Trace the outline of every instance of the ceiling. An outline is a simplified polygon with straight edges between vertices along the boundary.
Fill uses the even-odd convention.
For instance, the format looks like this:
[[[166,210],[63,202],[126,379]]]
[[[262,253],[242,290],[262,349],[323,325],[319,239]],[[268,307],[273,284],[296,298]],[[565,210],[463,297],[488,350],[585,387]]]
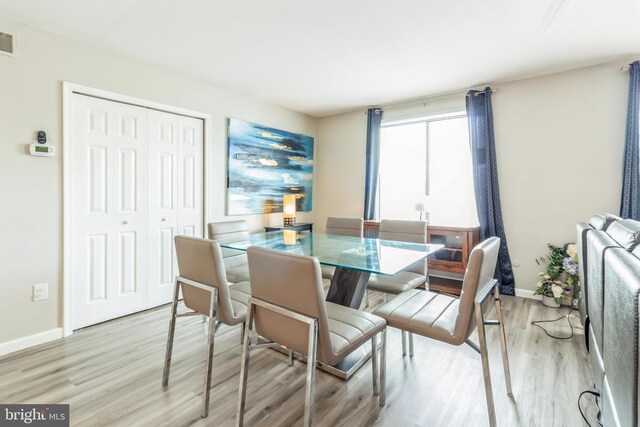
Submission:
[[[363,107],[464,89],[487,83],[502,82],[640,55],[640,0],[401,0],[326,0],[313,2],[302,0],[107,0],[0,0],[0,16],[109,50],[284,107],[318,117]]]

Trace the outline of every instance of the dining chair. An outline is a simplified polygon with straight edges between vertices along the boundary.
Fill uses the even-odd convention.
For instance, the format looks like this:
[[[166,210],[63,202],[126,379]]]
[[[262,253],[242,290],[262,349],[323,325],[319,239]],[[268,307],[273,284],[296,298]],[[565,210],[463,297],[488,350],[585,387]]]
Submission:
[[[202,418],[207,417],[211,384],[215,334],[222,323],[231,326],[245,323],[247,307],[250,296],[250,286],[248,282],[241,282],[229,286],[224,271],[223,257],[219,244],[215,241],[186,236],[175,236],[175,246],[179,270],[179,274],[176,278],[167,343],[162,384],[165,389],[168,385],[176,323],[177,317],[183,317],[201,315],[208,319],[206,357],[206,370],[203,395]],[[177,308],[181,290],[184,304],[190,311],[178,314]],[[244,324],[241,329],[241,334],[244,335]]]
[[[415,263],[392,276],[388,276],[372,274],[367,285],[367,291],[365,303],[365,307],[369,307],[369,296],[368,291],[371,290],[383,293],[385,303],[389,294],[396,295],[419,286],[427,282],[427,260],[424,259]],[[386,240],[426,244],[427,242],[427,221],[389,220],[381,220],[379,228],[379,239]],[[413,353],[413,338],[411,333],[402,333],[402,341],[403,355],[407,353],[407,345],[409,349],[408,352],[412,357]]]
[[[485,325],[495,325],[499,327],[499,337],[502,353],[503,365],[507,394],[512,397],[512,392],[505,332],[498,282],[494,278],[495,271],[500,244],[500,238],[492,237],[478,244],[470,254],[466,272],[463,279],[462,292],[459,299],[443,294],[419,290],[410,290],[397,296],[374,311],[375,314],[386,319],[389,326],[457,346],[465,343],[481,355],[487,407],[491,426],[496,426],[496,421],[491,382],[485,330]],[[498,320],[486,320],[484,316],[485,303],[493,296]],[[479,346],[468,339],[477,326]]]
[[[245,252],[226,248],[222,248],[223,260],[228,281],[233,283],[249,281],[249,276],[246,253]],[[239,240],[249,239],[249,232],[246,220],[235,220],[233,221],[214,222],[208,224],[208,235],[211,240],[217,240],[236,238]]]
[[[363,238],[363,228],[364,222],[362,218],[336,217],[329,217],[326,222],[325,233],[324,234],[357,237]],[[321,265],[322,277],[326,279],[332,279],[335,272],[335,267],[326,265]]]
[[[310,426],[313,412],[313,390],[316,361],[333,366],[367,342],[371,340],[372,356],[373,394],[379,396],[379,406],[385,406],[386,323],[381,317],[325,301],[323,293],[320,266],[317,258],[310,257],[257,247],[248,247],[249,268],[252,276],[251,286],[252,296],[249,300],[247,328],[244,338],[237,417],[237,425],[242,426],[244,417],[250,349],[282,345],[306,357],[307,365],[304,416],[304,426]],[[269,342],[267,344],[252,344],[251,333],[254,327],[258,335]],[[378,368],[378,336],[381,332],[381,364]],[[378,369],[380,372],[380,384],[378,384]]]

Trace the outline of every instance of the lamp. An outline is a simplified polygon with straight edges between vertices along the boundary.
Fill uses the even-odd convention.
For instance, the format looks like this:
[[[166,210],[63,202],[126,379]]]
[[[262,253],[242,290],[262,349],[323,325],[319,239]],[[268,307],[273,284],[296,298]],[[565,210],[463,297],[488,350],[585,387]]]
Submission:
[[[296,194],[287,194],[283,196],[283,224],[286,228],[286,226],[292,226],[295,224],[296,204]]]
[[[425,219],[428,223],[429,219],[429,213],[425,211],[425,204],[420,202],[419,202],[415,204],[415,211],[419,212],[420,216],[419,219],[422,220],[423,218],[423,213],[425,213]]]

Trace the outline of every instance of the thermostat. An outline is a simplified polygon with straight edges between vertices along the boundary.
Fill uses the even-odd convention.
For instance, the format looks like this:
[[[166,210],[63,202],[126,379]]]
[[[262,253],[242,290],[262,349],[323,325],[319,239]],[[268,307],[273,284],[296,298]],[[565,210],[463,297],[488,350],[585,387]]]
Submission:
[[[38,131],[36,141],[30,145],[29,150],[30,154],[36,156],[51,157],[55,156],[55,147],[48,144],[46,133],[43,131]]]
[[[56,151],[54,146],[42,145],[35,143],[31,144],[30,145],[30,154],[36,156],[52,157],[55,156]]]

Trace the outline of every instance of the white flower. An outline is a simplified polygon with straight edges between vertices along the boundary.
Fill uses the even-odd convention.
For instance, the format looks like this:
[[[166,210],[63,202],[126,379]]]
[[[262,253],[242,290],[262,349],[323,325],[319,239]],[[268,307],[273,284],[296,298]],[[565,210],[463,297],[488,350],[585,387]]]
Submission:
[[[551,278],[550,275],[546,274],[544,274],[543,277],[545,279],[549,279]]]
[[[567,254],[575,260],[577,261],[578,259],[578,252],[577,245],[572,243],[573,244],[569,244],[566,249]]]
[[[558,285],[554,284],[551,288],[554,298],[557,299],[561,298],[563,295],[564,291],[562,287]]]

